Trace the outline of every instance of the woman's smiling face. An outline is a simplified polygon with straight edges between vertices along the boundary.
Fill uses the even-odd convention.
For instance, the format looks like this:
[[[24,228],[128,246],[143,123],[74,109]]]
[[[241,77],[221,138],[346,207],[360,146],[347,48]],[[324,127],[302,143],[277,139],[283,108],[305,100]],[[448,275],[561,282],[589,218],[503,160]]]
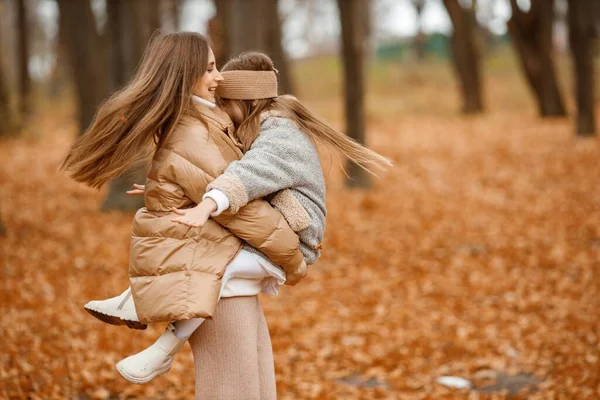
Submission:
[[[209,49],[208,62],[207,69],[203,76],[200,77],[196,82],[193,89],[193,94],[199,97],[214,103],[215,101],[215,91],[219,84],[224,79],[216,67],[215,57],[212,49]]]

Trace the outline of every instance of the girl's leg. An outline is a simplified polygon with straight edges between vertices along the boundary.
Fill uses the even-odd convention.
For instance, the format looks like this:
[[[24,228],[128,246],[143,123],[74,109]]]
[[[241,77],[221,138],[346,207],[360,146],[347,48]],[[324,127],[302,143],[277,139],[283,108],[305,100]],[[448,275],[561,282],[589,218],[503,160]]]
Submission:
[[[175,330],[175,334],[178,338],[183,339],[190,337],[193,333],[205,320],[204,318],[192,318],[192,319],[177,321],[173,323]]]
[[[238,254],[227,267],[221,281],[221,292],[226,285],[229,279],[234,278],[247,278],[251,279],[268,277],[269,275],[257,260],[258,256],[252,253],[242,250]],[[187,338],[205,321],[203,318],[195,318],[187,320],[177,321],[172,324],[175,326],[175,334],[177,337],[182,339]]]
[[[243,250],[238,253],[238,254],[227,267],[226,270],[227,279],[234,278],[241,278],[256,279],[268,277],[270,276],[263,266],[258,262],[259,256],[253,253]]]

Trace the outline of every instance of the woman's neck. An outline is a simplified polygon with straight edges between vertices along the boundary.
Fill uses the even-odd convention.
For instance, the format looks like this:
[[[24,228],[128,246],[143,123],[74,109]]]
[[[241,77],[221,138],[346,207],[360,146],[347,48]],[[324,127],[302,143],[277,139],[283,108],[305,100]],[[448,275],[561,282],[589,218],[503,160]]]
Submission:
[[[192,99],[196,102],[205,106],[211,109],[212,109],[216,108],[216,104],[215,104],[212,102],[195,95],[192,95]]]

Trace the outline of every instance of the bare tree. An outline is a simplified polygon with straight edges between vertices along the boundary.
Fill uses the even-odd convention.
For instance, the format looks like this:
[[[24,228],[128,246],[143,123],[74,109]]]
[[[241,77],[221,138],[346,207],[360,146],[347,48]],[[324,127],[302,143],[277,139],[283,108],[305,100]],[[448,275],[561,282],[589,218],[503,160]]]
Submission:
[[[417,16],[417,31],[414,38],[413,45],[418,61],[423,61],[425,58],[425,52],[426,38],[423,29],[422,13],[425,5],[425,0],[411,0],[415,8]]]
[[[3,57],[0,57],[0,137],[15,133],[19,127],[18,110],[14,107],[13,96],[15,88],[10,85],[10,82],[15,80],[12,72],[19,72],[14,70],[18,63],[13,56],[12,48],[11,44],[13,43],[14,28],[6,23],[19,19],[14,17],[18,14],[15,2],[0,2],[0,13],[9,17],[7,19],[3,19],[0,25],[0,49]]]
[[[137,166],[132,168],[124,175],[113,179],[109,185],[109,190],[105,198],[101,207],[101,210],[106,211],[115,210],[130,211],[134,211],[144,206],[144,196],[132,196],[127,194],[126,191],[131,189],[134,183],[144,183],[146,178],[146,166]]]
[[[179,31],[180,27],[181,6],[182,0],[164,0],[162,4],[163,6],[163,24],[167,30],[174,31]]]
[[[48,84],[48,93],[51,99],[57,99],[66,86],[70,86],[66,83],[71,80],[71,63],[66,38],[65,27],[61,27],[60,22],[58,26],[58,31],[49,51],[52,52],[55,57],[54,65],[50,74],[50,78]]]
[[[8,88],[6,84],[6,74],[1,61],[0,64],[0,137],[5,136],[12,132],[16,129],[16,119],[11,105]]]
[[[142,57],[145,48],[151,35],[161,26],[160,11],[160,4],[159,0],[146,1],[142,0],[106,0],[107,12],[109,60],[111,74],[110,85],[112,90],[122,87],[133,75]]]
[[[110,43],[110,60],[112,76],[112,90],[122,87],[131,79],[142,57],[145,48],[151,35],[160,27],[161,23],[159,15],[160,5],[159,0],[146,1],[142,0],[107,0],[108,27],[111,36]],[[146,174],[146,166],[136,166],[123,175],[112,180],[109,185],[109,190],[101,208],[105,210],[136,210],[144,205],[144,198],[126,195],[126,191],[131,188],[133,183],[144,182]]]
[[[119,0],[106,0],[107,20],[107,27],[106,32],[107,38],[109,70],[110,70],[109,86],[111,91],[115,91],[125,83],[129,77],[126,71],[125,58],[126,41],[124,27],[126,23],[121,7],[123,3]]]
[[[0,214],[0,236],[5,236],[6,232],[6,230],[2,219]]]
[[[365,130],[366,126],[365,109],[365,67],[366,39],[363,13],[365,8],[364,2],[369,0],[337,0],[340,15],[342,40],[342,56],[344,68],[345,107],[346,129],[347,134],[358,142],[364,144],[366,139]],[[354,163],[350,163],[347,167],[348,178],[346,184],[351,187],[369,187],[371,183],[369,175]]]
[[[23,116],[29,114],[31,82],[28,65],[30,52],[29,33],[30,27],[28,23],[26,0],[17,0],[17,22],[18,38],[19,60],[19,85],[20,111]]]
[[[576,131],[578,135],[587,136],[595,135],[596,125],[595,117],[594,96],[595,81],[594,80],[594,51],[595,21],[598,5],[591,1],[569,0],[568,5],[568,14],[569,38],[574,67],[576,100],[577,104],[577,124]]]
[[[128,79],[133,75],[140,61],[151,34],[149,24],[149,19],[147,11],[150,7],[157,7],[156,1],[147,2],[144,0],[129,0],[122,3],[124,19],[127,23],[126,25],[127,33],[126,53],[129,57],[126,58],[126,70],[128,75]]]
[[[107,0],[107,6],[110,53],[110,77],[104,73],[107,60],[103,42],[97,32],[89,0],[58,0],[60,15],[60,28],[64,35],[72,65],[81,109],[80,127],[83,129],[89,125],[97,108],[109,87],[114,90],[125,84],[132,76],[141,58],[152,29],[151,18],[154,13],[148,12],[148,6],[158,7],[158,0],[154,0],[149,3],[142,0],[131,0],[127,1]],[[144,167],[134,168],[123,176],[111,181],[108,194],[102,206],[102,210],[118,209],[127,210],[136,209],[143,205],[143,199],[126,195],[126,190],[130,188],[133,182],[142,182],[145,176]]]
[[[229,48],[233,56],[237,55],[243,51],[254,50],[266,50],[266,38],[264,26],[265,26],[266,10],[265,11],[266,0],[231,0],[231,7],[228,9],[227,24],[229,31],[230,44]]]
[[[148,38],[156,31],[161,28],[162,24],[161,11],[161,0],[146,0],[146,9],[148,13],[148,30],[147,34]]]
[[[452,51],[455,71],[459,81],[463,100],[462,112],[467,113],[475,113],[483,111],[481,70],[480,55],[476,40],[477,24],[474,8],[474,4],[469,8],[461,6],[457,0],[442,0],[453,24],[452,43]]]
[[[282,45],[281,23],[278,10],[278,0],[215,0],[217,14],[211,23],[211,33],[216,34],[216,47],[218,51],[218,63],[231,57],[236,56],[245,51],[253,50],[266,52],[273,59],[275,66],[279,72],[279,81],[280,93],[293,93],[292,81],[288,59]]]
[[[216,11],[215,16],[208,22],[208,32],[212,42],[212,47],[215,54],[216,61],[218,68],[221,68],[232,55],[230,48],[231,41],[230,36],[230,29],[228,29],[228,20],[231,13],[232,0],[214,0]]]
[[[58,0],[60,29],[65,41],[75,84],[79,108],[79,126],[80,132],[84,132],[93,119],[97,108],[107,91],[104,57],[104,53],[101,41],[97,31],[94,18],[90,4],[88,0],[73,1],[67,0]]]
[[[278,0],[262,0],[266,2],[266,21],[272,21],[272,23],[264,23],[266,31],[265,33],[266,39],[266,51],[273,60],[279,72],[279,93],[283,94],[287,93],[290,94],[294,93],[293,82],[289,66],[288,58],[282,44],[282,34],[281,21],[279,17],[278,6]]]
[[[521,10],[516,0],[510,0],[513,15],[507,24],[509,32],[520,59],[521,65],[528,83],[536,98],[538,103],[539,112],[542,117],[565,116],[566,112],[558,84],[553,61],[552,36],[554,17],[554,0],[531,0],[530,11]]]

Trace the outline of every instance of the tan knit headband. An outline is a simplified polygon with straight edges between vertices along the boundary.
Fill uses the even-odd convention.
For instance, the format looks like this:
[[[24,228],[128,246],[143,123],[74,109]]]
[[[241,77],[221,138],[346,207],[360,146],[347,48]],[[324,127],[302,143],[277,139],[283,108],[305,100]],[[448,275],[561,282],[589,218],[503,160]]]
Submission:
[[[256,100],[261,99],[274,98],[278,96],[277,79],[277,74],[273,71],[258,71],[237,70],[233,71],[226,71],[222,72],[223,80],[217,88],[217,95],[225,99],[246,100]]]

